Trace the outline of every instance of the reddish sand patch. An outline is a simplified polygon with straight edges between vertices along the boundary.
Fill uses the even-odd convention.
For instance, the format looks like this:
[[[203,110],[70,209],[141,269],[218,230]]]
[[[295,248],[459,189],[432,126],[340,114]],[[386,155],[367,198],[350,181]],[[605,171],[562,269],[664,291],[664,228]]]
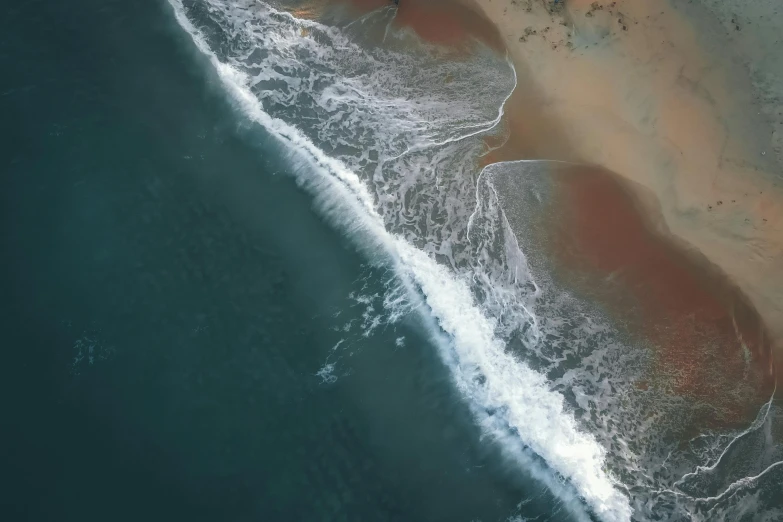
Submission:
[[[676,392],[713,406],[716,412],[715,422],[724,425],[744,422],[757,411],[758,399],[767,399],[774,383],[770,368],[770,348],[766,343],[763,327],[757,315],[744,298],[719,274],[695,254],[687,254],[660,235],[654,232],[638,211],[631,193],[611,174],[596,168],[573,168],[554,174],[557,188],[552,212],[558,217],[550,225],[549,253],[567,273],[580,275],[578,284],[604,303],[610,311],[658,348],[656,373]]]
[[[468,5],[450,0],[401,0],[398,5],[394,24],[398,27],[409,27],[420,37],[426,41],[460,50],[476,39],[497,50],[504,49],[502,40],[493,24],[487,21],[483,15]],[[348,0],[349,4],[362,14],[393,4],[392,0]]]
[[[349,0],[349,3],[362,13],[366,13],[382,7],[391,5],[393,3],[388,0]]]
[[[607,170],[584,166],[557,169],[551,173],[555,188],[554,196],[542,213],[540,223],[529,228],[563,284],[605,308],[619,324],[628,325],[631,334],[654,346],[656,363],[647,381],[638,387],[664,386],[673,392],[713,407],[715,414],[702,424],[728,426],[742,425],[757,413],[759,404],[767,400],[774,386],[774,371],[770,342],[759,316],[740,292],[700,254],[686,251],[675,241],[652,226],[653,222],[644,218],[650,209],[641,209],[627,184]],[[526,158],[547,158],[578,162],[558,125],[544,114],[534,86],[525,82],[526,75],[520,74],[520,84],[506,107],[508,135],[486,139],[489,148],[505,143],[483,158],[482,164]]]
[[[483,16],[471,8],[459,2],[438,0],[401,0],[396,20],[397,24],[411,28],[422,38],[430,42],[448,46],[459,46],[476,38],[496,49],[503,49],[502,41],[493,25],[486,21]]]

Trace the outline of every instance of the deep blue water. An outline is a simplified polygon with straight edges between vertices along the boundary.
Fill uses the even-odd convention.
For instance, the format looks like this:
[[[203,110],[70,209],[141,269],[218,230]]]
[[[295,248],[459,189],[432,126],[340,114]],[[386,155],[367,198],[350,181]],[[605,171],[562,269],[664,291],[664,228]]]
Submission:
[[[438,521],[505,520],[520,513],[520,501],[526,515],[549,513],[553,521],[566,519],[549,494],[503,461],[495,445],[484,442],[431,345],[413,317],[364,335],[355,328],[369,306],[356,297],[380,294],[389,274],[372,266],[313,210],[310,196],[296,186],[279,145],[233,110],[206,62],[174,20],[165,1],[82,0],[78,2],[23,2],[4,7],[0,22],[0,112],[2,119],[0,310],[2,426],[0,452],[2,520],[39,521],[144,520],[267,521],[286,520]],[[332,383],[316,375],[343,339]]]

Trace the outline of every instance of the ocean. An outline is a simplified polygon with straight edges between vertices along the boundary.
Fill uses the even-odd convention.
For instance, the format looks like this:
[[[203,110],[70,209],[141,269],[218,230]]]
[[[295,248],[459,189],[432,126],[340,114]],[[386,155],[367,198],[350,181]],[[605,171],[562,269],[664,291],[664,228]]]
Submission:
[[[527,256],[524,240],[512,232],[498,179],[510,168],[541,180],[549,165],[534,161],[481,168],[489,137],[503,138],[503,108],[518,74],[503,56],[477,42],[468,53],[453,54],[396,25],[391,4],[357,17],[337,8],[317,20],[295,17],[289,7],[250,0],[183,0],[131,2],[83,0],[76,4],[37,2],[5,7],[0,38],[0,105],[4,114],[2,191],[3,395],[2,504],[6,520],[425,521],[711,520],[717,515],[734,520],[777,520],[780,447],[755,452],[753,465],[737,465],[781,419],[772,401],[763,406],[755,423],[743,431],[702,433],[685,448],[674,436],[683,401],[644,394],[631,383],[647,364],[645,350],[631,350],[598,310],[558,290]],[[661,426],[648,426],[652,410]]]

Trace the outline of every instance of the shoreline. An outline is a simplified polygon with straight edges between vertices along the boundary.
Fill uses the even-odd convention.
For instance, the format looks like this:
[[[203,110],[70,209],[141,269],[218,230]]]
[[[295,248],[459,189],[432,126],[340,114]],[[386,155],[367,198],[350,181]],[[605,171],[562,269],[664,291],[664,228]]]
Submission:
[[[556,26],[557,16],[530,1],[528,10],[520,0],[467,0],[458,4],[495,23],[501,35],[504,25],[538,18],[539,30],[529,24],[515,41],[505,37],[505,47],[516,68],[519,82],[506,107],[507,141],[484,158],[483,165],[505,161],[545,158],[575,163],[567,176],[552,175],[558,191],[550,203],[550,222],[540,234],[550,267],[575,291],[588,297],[604,308],[627,333],[653,346],[656,360],[649,379],[638,386],[660,385],[710,407],[713,414],[701,420],[705,425],[742,426],[752,419],[775,387],[777,361],[783,353],[783,335],[774,320],[783,301],[783,192],[771,182],[773,171],[757,165],[743,171],[727,160],[717,184],[708,167],[716,135],[706,134],[702,143],[690,144],[694,158],[670,159],[667,140],[690,138],[678,130],[676,118],[668,139],[645,133],[631,111],[600,89],[585,92],[600,101],[588,111],[581,110],[581,95],[538,81],[542,74],[545,79],[596,80],[595,69],[621,83],[629,72],[618,68],[618,60],[602,48],[596,56],[573,57],[574,47],[553,43],[557,31],[568,31],[568,24]],[[666,97],[651,89],[645,102],[660,121],[695,101],[691,95],[661,89]],[[773,226],[751,226],[751,236],[738,234],[731,217],[720,213],[732,205],[731,213],[754,216],[762,224],[775,215]],[[729,112],[739,125],[745,123],[727,87],[714,111],[722,118]],[[475,37],[489,46],[493,39],[483,24],[474,32],[462,25],[461,38]],[[691,115],[705,130],[714,130],[715,115],[701,108]],[[734,156],[747,158],[757,151],[745,151],[742,134],[731,145]],[[682,202],[701,198],[715,198],[714,204],[702,200],[703,209],[677,209]],[[767,196],[739,201],[738,190],[750,193],[761,185]],[[743,259],[742,252],[749,244],[761,253],[756,259]],[[446,45],[456,44],[418,32],[425,39]],[[519,10],[519,21],[509,14],[507,4]],[[416,30],[416,16],[407,16],[408,26]],[[735,131],[728,127],[722,139],[727,142]],[[491,13],[502,13],[501,21],[492,21]],[[607,280],[613,280],[609,292],[602,289]],[[415,0],[402,4],[415,11]],[[596,145],[609,143],[609,154]],[[624,36],[630,29],[618,24]],[[574,129],[590,138],[581,140]],[[633,168],[646,161],[648,168]]]
[[[634,1],[594,3],[573,0],[553,14],[540,2],[517,0],[403,0],[393,23],[413,29],[422,39],[460,52],[470,50],[475,38],[497,51],[506,49],[517,70],[518,84],[506,106],[504,121],[509,134],[506,143],[485,156],[483,164],[522,159],[548,159],[575,162],[577,175],[555,181],[558,187],[545,237],[552,242],[568,243],[572,253],[560,248],[544,249],[556,274],[582,283],[572,289],[586,292],[633,335],[654,345],[658,362],[655,373],[687,375],[669,380],[672,389],[720,407],[721,391],[742,386],[745,402],[736,400],[724,409],[727,423],[744,423],[743,404],[767,401],[775,379],[775,350],[780,361],[782,336],[773,320],[783,297],[783,192],[770,182],[770,172],[758,161],[754,168],[739,169],[740,161],[726,161],[722,172],[705,174],[717,137],[722,137],[724,148],[750,165],[753,150],[746,150],[742,133],[731,143],[729,128],[721,135],[715,133],[715,115],[697,103],[684,132],[678,129],[677,111],[715,90],[713,113],[745,123],[730,90],[718,80],[703,81],[702,89],[681,91],[681,70],[673,86],[641,85],[626,68],[636,66],[649,76],[651,66],[631,53],[647,50],[626,38],[636,30],[647,42],[650,34],[672,33],[670,39],[687,48],[689,61],[704,61],[696,36],[685,31],[685,22],[660,3],[662,19],[648,27],[647,17],[623,7],[638,8]],[[575,47],[571,19],[581,16],[603,28],[607,18],[619,21],[592,53]],[[763,215],[781,215],[768,226],[736,231],[736,215],[750,216],[765,224]],[[385,4],[380,0],[350,0],[349,7],[367,13]],[[646,119],[671,124],[656,135],[644,127]],[[671,73],[668,51],[658,58],[665,73]],[[745,260],[741,254],[749,243],[760,256]],[[690,155],[671,156],[670,151],[679,143]],[[765,187],[766,197],[749,197],[759,184]],[[600,288],[610,278],[614,289],[607,293]],[[692,203],[700,198],[718,199],[712,203]],[[733,193],[748,189],[745,200]],[[706,133],[687,135],[697,129]],[[773,304],[765,308],[765,297]]]

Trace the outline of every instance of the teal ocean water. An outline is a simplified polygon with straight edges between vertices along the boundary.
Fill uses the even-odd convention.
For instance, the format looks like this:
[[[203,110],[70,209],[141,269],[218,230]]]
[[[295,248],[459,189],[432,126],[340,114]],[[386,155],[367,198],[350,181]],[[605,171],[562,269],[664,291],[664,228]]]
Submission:
[[[501,519],[516,512],[521,490],[540,497],[529,510],[551,510],[546,494],[507,468],[496,450],[484,448],[466,407],[458,398],[433,347],[414,317],[385,328],[363,328],[390,274],[369,265],[350,243],[314,211],[311,196],[297,186],[280,145],[231,106],[214,74],[176,22],[168,3],[85,2],[79,8],[63,3],[21,4],[5,12],[0,50],[3,72],[0,100],[4,113],[3,238],[3,474],[2,502],[5,520],[416,520]],[[332,361],[335,372],[318,374]]]
[[[390,5],[356,20],[338,9],[320,21],[297,20],[282,7],[255,1],[185,0],[132,2],[83,0],[75,4],[41,1],[4,7],[0,23],[0,108],[2,112],[2,359],[0,385],[3,406],[0,503],[4,520],[56,521],[139,520],[267,521],[779,520],[780,448],[763,442],[781,415],[771,402],[744,432],[701,434],[686,447],[672,436],[685,406],[673,399],[645,396],[631,384],[646,362],[644,352],[631,350],[588,305],[563,296],[533,269],[504,215],[503,176],[543,171],[536,162],[477,168],[487,134],[499,133],[503,107],[517,76],[505,58],[477,44],[473,55],[455,58],[390,24],[395,12]],[[658,425],[643,426],[653,411]]]

